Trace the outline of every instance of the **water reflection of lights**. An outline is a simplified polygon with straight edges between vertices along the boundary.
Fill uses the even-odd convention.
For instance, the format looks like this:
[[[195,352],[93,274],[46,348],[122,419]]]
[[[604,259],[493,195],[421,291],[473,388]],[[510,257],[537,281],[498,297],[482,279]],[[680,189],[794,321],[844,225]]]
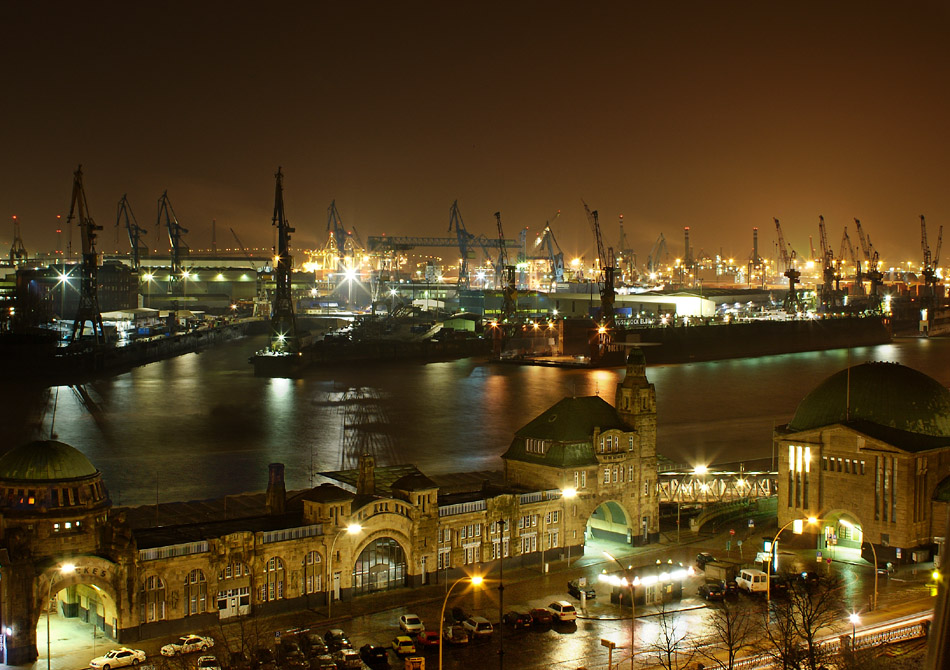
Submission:
[[[269,394],[272,399],[282,399],[286,397],[291,387],[292,380],[285,378],[271,378],[268,387]]]

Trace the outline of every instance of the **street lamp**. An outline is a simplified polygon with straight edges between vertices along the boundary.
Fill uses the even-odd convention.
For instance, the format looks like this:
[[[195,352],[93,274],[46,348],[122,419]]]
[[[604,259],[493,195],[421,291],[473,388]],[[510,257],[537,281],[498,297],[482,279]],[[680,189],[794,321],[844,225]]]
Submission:
[[[776,534],[769,548],[769,557],[767,566],[766,583],[767,587],[766,596],[767,603],[770,602],[770,590],[773,556],[780,534],[790,526],[794,525],[793,533],[801,535],[803,531],[803,525],[806,520],[809,525],[816,525],[819,520],[815,517],[810,517],[807,519],[793,519],[780,528]]]
[[[877,610],[878,598],[878,564],[875,547],[870,541],[863,539],[863,529],[858,527],[862,534],[862,540],[861,547],[865,543],[867,543],[871,549],[874,562],[874,591],[872,605],[872,610]],[[853,529],[856,527],[853,524],[846,520],[842,519],[838,521],[840,525]]]
[[[483,576],[477,575],[472,576],[465,576],[461,577],[454,582],[448,590],[443,601],[440,616],[440,635],[444,638],[444,632],[441,628],[444,628],[445,614],[446,605],[452,591],[461,581],[469,581],[473,586],[478,587],[484,582]],[[443,656],[442,652],[443,646],[443,641],[440,637],[439,646],[439,670],[442,670],[443,664]]]
[[[605,557],[614,562],[623,570],[624,577],[621,583],[623,586],[624,582],[628,587],[630,592],[631,606],[630,645],[630,668],[633,670],[634,666],[634,651],[635,629],[635,605],[634,592],[635,582],[629,579],[629,575],[628,568],[623,565],[620,561],[608,552],[604,551],[603,553]],[[622,596],[621,598],[621,611],[622,609]]]
[[[50,578],[48,586],[48,594],[45,603],[46,608],[47,634],[47,670],[50,670],[51,663],[50,654],[50,620],[49,603],[51,599],[53,582],[55,577],[55,572]],[[59,567],[59,573],[62,575],[72,574],[76,569],[74,564],[68,563]]]
[[[860,622],[860,618],[858,614],[854,612],[849,614],[849,620],[852,626],[851,644],[850,644],[852,655],[855,650],[855,639],[856,625]]]
[[[337,541],[343,534],[338,532],[331,543],[327,561],[328,569],[327,592],[328,590],[328,619],[332,617],[332,603],[334,598],[332,565],[334,548]],[[350,535],[354,535],[362,531],[362,526],[357,523],[351,523],[345,529],[345,534]]]

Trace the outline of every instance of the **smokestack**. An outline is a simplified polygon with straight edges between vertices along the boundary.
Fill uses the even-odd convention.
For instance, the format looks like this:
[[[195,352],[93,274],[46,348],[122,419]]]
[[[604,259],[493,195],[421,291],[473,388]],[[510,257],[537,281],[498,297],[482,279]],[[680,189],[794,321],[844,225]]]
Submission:
[[[758,243],[758,228],[754,226],[753,231],[753,263],[757,266],[759,262]]]
[[[368,454],[364,454],[359,457],[358,469],[357,490],[357,495],[375,495],[375,476],[374,472],[375,464],[375,460],[373,456]]]
[[[266,507],[268,514],[275,515],[283,514],[285,510],[286,494],[284,479],[284,465],[281,463],[273,463],[269,465],[269,474],[268,485],[266,495]]]
[[[691,266],[691,253],[689,239],[689,226],[684,227],[685,243],[684,264],[687,268]]]

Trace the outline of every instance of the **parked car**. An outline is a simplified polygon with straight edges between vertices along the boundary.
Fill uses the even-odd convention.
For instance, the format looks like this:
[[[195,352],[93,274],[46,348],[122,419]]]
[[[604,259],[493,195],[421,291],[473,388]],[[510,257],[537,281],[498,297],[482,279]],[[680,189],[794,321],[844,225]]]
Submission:
[[[463,626],[458,624],[451,624],[453,625],[448,625],[443,628],[443,637],[448,644],[453,645],[463,645],[469,643],[469,637],[467,632]]]
[[[122,648],[111,650],[102,656],[92,659],[89,664],[89,667],[99,670],[108,670],[115,668],[126,666],[135,666],[145,661],[146,656],[144,651],[121,647]]]
[[[707,601],[720,601],[724,599],[726,592],[722,582],[706,582],[698,587],[698,595]]]
[[[275,655],[271,649],[264,647],[254,650],[252,661],[252,667],[256,670],[278,670],[278,665]]]
[[[214,646],[214,640],[210,637],[192,634],[180,637],[178,642],[167,644],[162,647],[160,651],[161,655],[166,656],[174,656],[199,651],[203,652]]]
[[[485,617],[475,616],[467,619],[463,622],[463,626],[470,636],[475,639],[486,638],[490,637],[493,633],[493,626]]]
[[[573,605],[566,601],[554,601],[548,605],[547,609],[550,610],[554,622],[567,622],[576,620],[576,610]]]
[[[415,638],[416,646],[423,649],[436,648],[440,645],[440,635],[438,631],[426,630],[419,633]]]
[[[222,670],[220,664],[215,656],[211,655],[203,655],[198,658],[197,665],[198,670]]]
[[[392,641],[392,647],[396,654],[401,655],[415,654],[416,650],[415,645],[409,636],[401,635],[396,637]]]
[[[738,597],[738,586],[736,580],[732,579],[724,582],[726,597]]]
[[[327,654],[325,655],[317,656],[310,659],[310,670],[339,670],[337,665],[331,655]]]
[[[568,593],[572,596],[580,600],[583,592],[586,599],[592,599],[596,598],[596,591],[592,586],[588,585],[581,587],[579,580],[573,580],[568,582]]]
[[[787,594],[790,584],[788,576],[781,574],[774,574],[769,576],[769,590],[772,597],[779,597]]]
[[[527,611],[512,610],[506,613],[503,618],[504,623],[511,626],[516,629],[530,626],[533,620],[531,614]]]
[[[296,636],[303,652],[310,658],[328,654],[329,652],[326,642],[317,632],[310,630],[299,632]]]
[[[705,570],[706,564],[717,561],[716,559],[711,553],[707,552],[700,552],[696,557],[696,565],[699,570]]]
[[[550,625],[554,622],[554,617],[551,611],[546,608],[534,608],[529,611],[532,621],[532,625],[537,626],[545,626]]]
[[[389,667],[389,656],[387,648],[371,644],[366,644],[360,648],[359,654],[363,662],[368,666],[374,668],[385,668]]]
[[[331,655],[339,670],[361,670],[363,664],[360,656],[358,652],[351,648],[342,648]]]
[[[425,629],[423,622],[416,614],[405,614],[399,617],[399,626],[401,630],[411,635],[423,632]]]
[[[343,648],[353,648],[346,634],[342,629],[335,628],[327,631],[324,638],[328,648],[331,653]]]

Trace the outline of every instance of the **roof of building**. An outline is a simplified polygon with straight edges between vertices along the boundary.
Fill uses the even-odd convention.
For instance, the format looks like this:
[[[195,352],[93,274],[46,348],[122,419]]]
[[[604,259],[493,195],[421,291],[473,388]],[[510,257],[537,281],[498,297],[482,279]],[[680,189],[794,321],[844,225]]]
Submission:
[[[941,446],[950,442],[950,391],[925,374],[897,363],[869,362],[843,370],[827,378],[804,398],[786,429],[797,432],[838,424],[852,424],[873,430],[877,427],[898,432],[893,435],[906,442],[919,442],[923,445]],[[929,437],[937,440],[919,439]]]
[[[564,398],[546,411],[517,431],[511,445],[502,457],[506,459],[549,465],[557,467],[572,467],[598,464],[592,441],[595,427],[602,431],[614,429],[626,431],[632,430],[621,419],[613,406],[597,396],[575,398]],[[548,442],[543,454],[527,450],[526,439],[535,439]]]
[[[95,468],[85,455],[73,447],[62,442],[54,440],[43,440],[29,443],[15,447],[0,457],[0,480],[51,482],[80,479],[97,475],[99,471]]]
[[[374,471],[375,489],[378,495],[383,496],[391,495],[394,483],[405,477],[414,475],[425,476],[415,465],[375,466]],[[319,474],[330,479],[356,488],[359,476],[359,469],[323,472]]]
[[[935,501],[950,502],[950,476],[946,476],[936,487],[932,499]]]

